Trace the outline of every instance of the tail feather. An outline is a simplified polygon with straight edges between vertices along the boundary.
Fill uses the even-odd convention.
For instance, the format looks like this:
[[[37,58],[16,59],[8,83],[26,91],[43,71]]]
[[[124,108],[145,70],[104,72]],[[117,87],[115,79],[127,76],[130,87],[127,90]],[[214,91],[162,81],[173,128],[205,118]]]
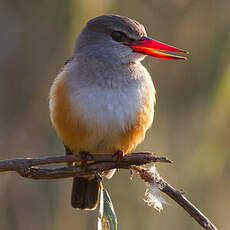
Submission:
[[[74,208],[77,208],[87,210],[92,210],[96,208],[98,203],[100,190],[101,186],[100,185],[101,182],[96,177],[92,179],[85,178],[81,177],[76,177],[75,179],[74,177],[72,192],[71,203]]]

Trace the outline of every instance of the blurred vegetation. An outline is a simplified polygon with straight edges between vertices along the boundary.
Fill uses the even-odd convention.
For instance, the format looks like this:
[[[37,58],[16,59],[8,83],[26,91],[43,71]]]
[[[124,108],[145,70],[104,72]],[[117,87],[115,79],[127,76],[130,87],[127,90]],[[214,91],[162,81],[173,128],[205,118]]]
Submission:
[[[32,157],[53,154],[60,154],[64,152],[63,147],[50,123],[48,109],[48,94],[51,83],[65,61],[71,54],[75,38],[87,20],[97,15],[114,13],[137,19],[146,26],[149,36],[190,51],[187,61],[164,61],[148,57],[144,62],[151,74],[158,93],[155,120],[152,128],[148,133],[144,142],[137,149],[164,153],[175,162],[172,166],[158,165],[161,175],[176,187],[184,189],[188,197],[221,229],[229,229],[230,159],[230,44],[230,0],[212,0],[197,1],[189,0],[162,1],[146,0],[96,0],[60,0],[52,1],[0,0],[0,7],[0,129],[0,159],[19,157]],[[26,180],[13,173],[0,175],[0,229],[9,230],[39,229],[48,230],[76,229],[87,230],[96,229],[97,212],[80,212],[71,208],[70,203],[71,179],[50,181],[34,181]],[[118,229],[159,229],[163,230],[174,229],[201,229],[180,207],[166,197],[166,200],[173,205],[167,207],[159,214],[143,202],[145,186],[141,180],[137,177],[130,181],[128,172],[120,170],[110,181],[104,181],[110,193],[118,218]]]

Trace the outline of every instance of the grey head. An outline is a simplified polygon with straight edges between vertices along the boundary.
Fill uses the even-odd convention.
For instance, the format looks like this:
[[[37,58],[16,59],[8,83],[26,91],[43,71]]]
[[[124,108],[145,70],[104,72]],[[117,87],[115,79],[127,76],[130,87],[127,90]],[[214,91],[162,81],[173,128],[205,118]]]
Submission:
[[[74,49],[73,56],[83,58],[81,57],[95,58],[107,61],[126,63],[135,62],[135,61],[143,59],[145,55],[138,53],[133,52],[131,48],[122,43],[126,42],[139,40],[147,35],[144,26],[135,20],[123,16],[113,15],[102,15],[89,20],[85,26],[80,33],[76,40]]]

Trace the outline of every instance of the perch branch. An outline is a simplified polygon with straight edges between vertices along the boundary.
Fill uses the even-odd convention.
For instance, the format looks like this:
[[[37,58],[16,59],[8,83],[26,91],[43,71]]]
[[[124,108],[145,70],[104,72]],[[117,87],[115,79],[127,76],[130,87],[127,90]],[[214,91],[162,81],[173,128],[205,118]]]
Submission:
[[[82,160],[80,155],[55,156],[53,157],[29,158],[24,158],[12,159],[0,161],[0,172],[13,171],[17,172],[22,176],[27,178],[36,179],[52,179],[72,177],[78,176],[82,176],[99,172],[115,168],[123,168],[127,169],[132,165],[141,165],[153,162],[164,162],[168,163],[172,162],[165,157],[157,157],[154,153],[146,152],[140,152],[136,153],[131,153],[124,156],[121,161],[117,161],[116,157],[113,157],[113,155],[107,154],[103,154],[93,155],[93,159],[89,160],[92,162],[92,160],[96,162],[87,164],[87,168],[83,168],[80,166],[76,166],[53,168],[46,168],[34,167],[34,166],[51,164],[82,161]]]
[[[204,229],[209,230],[218,230],[204,214],[199,210],[184,196],[182,192],[177,190],[174,188],[163,179],[159,176],[156,178],[154,178],[152,173],[147,169],[139,166],[131,166],[131,169],[138,171],[142,179],[147,182],[152,183],[154,179],[159,186],[159,188],[162,192],[166,194],[171,198],[178,204],[196,220]]]
[[[155,162],[171,163],[172,162],[165,157],[160,157],[156,156],[156,154],[148,152],[140,152],[136,153],[132,153],[125,155],[119,162],[113,155],[103,154],[97,155],[93,155],[93,159],[91,159],[86,168],[79,166],[59,167],[51,168],[47,168],[35,167],[41,165],[48,165],[52,164],[63,163],[78,162],[82,160],[80,155],[55,156],[53,157],[27,158],[9,159],[0,161],[0,172],[14,171],[26,178],[35,179],[54,179],[71,177],[82,176],[93,174],[100,173],[106,170],[117,168],[127,169],[131,169],[139,172],[142,179],[146,181],[151,183],[154,178],[150,171],[140,166],[148,163]],[[157,177],[157,182],[160,186],[160,190],[166,194],[175,201],[189,213],[204,229],[209,230],[217,230],[217,228],[211,223],[209,219],[202,214],[191,202],[187,200],[183,194],[175,189],[164,180],[160,177]]]

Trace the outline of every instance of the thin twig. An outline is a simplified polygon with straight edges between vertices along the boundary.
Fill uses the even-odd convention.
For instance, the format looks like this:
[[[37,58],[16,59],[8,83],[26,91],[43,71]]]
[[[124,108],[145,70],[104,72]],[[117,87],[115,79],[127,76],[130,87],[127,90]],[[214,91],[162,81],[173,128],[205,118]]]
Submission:
[[[182,192],[177,190],[170,185],[165,180],[158,176],[157,180],[156,181],[159,185],[159,189],[164,193],[168,195],[171,198],[178,204],[196,220],[204,229],[209,230],[218,230],[204,214],[198,209],[184,196]],[[138,171],[142,179],[147,182],[152,183],[154,179],[152,174],[148,169],[138,166],[132,166],[131,168],[134,170]]]

